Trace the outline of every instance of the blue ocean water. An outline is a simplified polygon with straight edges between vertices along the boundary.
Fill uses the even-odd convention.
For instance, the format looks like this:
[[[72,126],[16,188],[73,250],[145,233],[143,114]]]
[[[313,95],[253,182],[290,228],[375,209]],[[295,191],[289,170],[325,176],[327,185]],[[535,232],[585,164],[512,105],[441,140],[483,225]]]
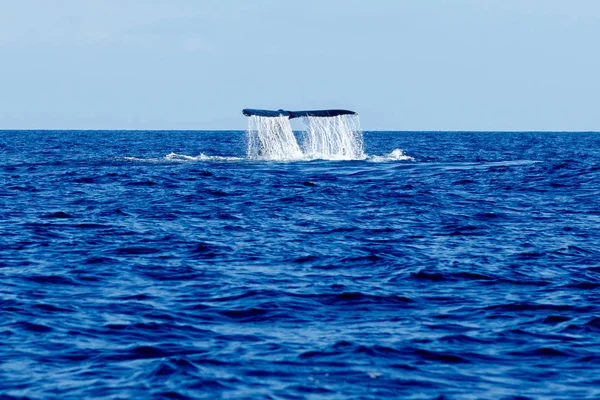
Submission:
[[[106,398],[380,399],[384,398],[447,399],[600,398],[600,133],[364,132],[367,160],[274,162],[246,160],[243,131],[1,131],[0,142],[0,399]]]

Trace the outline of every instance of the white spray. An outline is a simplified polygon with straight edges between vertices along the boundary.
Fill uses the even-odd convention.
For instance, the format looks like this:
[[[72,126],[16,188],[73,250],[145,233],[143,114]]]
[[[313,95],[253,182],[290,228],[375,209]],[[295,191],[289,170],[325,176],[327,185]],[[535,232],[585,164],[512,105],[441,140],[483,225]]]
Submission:
[[[273,117],[250,116],[247,134],[248,145],[247,154],[250,159],[282,160],[315,159],[342,160],[362,159],[366,158],[362,133],[357,115],[341,115],[333,117],[304,117],[300,120],[306,125],[306,130],[301,133],[302,142],[299,146],[291,127],[289,118],[285,116]]]
[[[293,160],[303,158],[303,154],[296,140],[290,124],[289,118],[285,116],[272,117],[250,116],[247,134],[248,146],[247,154],[249,158],[254,159],[281,160]]]
[[[303,139],[302,148],[305,156],[312,159],[349,160],[365,158],[363,137],[359,121],[358,115],[341,115],[332,117],[302,117],[307,129],[303,133]]]

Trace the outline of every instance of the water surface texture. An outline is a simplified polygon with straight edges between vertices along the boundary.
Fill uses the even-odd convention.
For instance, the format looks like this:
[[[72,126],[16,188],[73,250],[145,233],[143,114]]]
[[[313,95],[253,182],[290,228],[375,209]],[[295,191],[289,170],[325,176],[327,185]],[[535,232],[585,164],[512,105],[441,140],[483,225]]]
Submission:
[[[0,131],[0,398],[63,399],[106,398],[380,399],[384,398],[447,399],[600,398],[600,133],[518,133],[364,132],[365,160],[283,162],[247,160],[245,132]]]

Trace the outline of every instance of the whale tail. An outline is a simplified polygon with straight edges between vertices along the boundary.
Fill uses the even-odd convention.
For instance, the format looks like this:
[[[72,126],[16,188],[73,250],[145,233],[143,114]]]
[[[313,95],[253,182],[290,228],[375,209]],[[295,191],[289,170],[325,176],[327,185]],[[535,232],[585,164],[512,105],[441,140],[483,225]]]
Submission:
[[[318,110],[295,111],[281,110],[271,110],[249,109],[242,110],[243,115],[247,116],[276,117],[287,117],[290,119],[302,117],[333,117],[341,115],[356,115],[357,113],[353,111],[340,109]]]

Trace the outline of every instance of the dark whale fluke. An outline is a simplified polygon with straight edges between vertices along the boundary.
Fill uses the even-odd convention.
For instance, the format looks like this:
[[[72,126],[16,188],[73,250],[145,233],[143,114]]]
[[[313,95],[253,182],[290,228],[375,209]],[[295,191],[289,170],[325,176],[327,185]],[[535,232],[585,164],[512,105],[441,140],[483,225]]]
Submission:
[[[290,119],[302,117],[332,117],[342,115],[356,115],[357,113],[353,111],[340,109],[320,110],[292,111],[282,110],[272,110],[250,109],[245,109],[241,112],[246,116],[278,117],[283,116],[290,118]]]

